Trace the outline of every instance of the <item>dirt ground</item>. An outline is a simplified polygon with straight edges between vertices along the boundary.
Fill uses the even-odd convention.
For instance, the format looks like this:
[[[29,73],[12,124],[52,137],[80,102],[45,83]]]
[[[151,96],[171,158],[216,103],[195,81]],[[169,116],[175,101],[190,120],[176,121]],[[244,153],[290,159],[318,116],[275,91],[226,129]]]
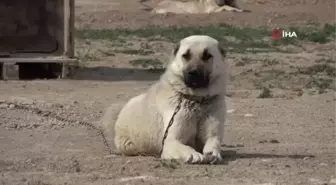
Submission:
[[[144,91],[158,78],[158,74],[136,68],[127,62],[142,56],[122,53],[115,53],[109,56],[101,55],[86,63],[86,67],[76,71],[75,76],[70,80],[0,81],[0,185],[107,185],[118,184],[129,185],[148,184],[244,185],[336,185],[335,164],[335,83],[328,80],[335,77],[335,71],[318,71],[320,82],[313,81],[308,68],[322,64],[335,66],[335,43],[320,44],[306,43],[303,48],[294,47],[295,53],[229,53],[228,58],[232,80],[229,87],[228,102],[228,120],[224,138],[223,153],[226,162],[221,165],[188,165],[169,162],[150,157],[126,157],[108,154],[104,149],[102,138],[96,131],[77,124],[71,124],[39,116],[29,111],[17,109],[14,103],[18,102],[28,107],[51,111],[64,118],[87,121],[97,125],[107,106],[113,104],[117,113],[121,106],[130,98]],[[76,26],[80,28],[137,28],[152,25],[168,26],[199,25],[222,23],[244,26],[248,25],[253,26],[284,27],[292,25],[311,23],[335,23],[335,0],[290,0],[286,1],[266,0],[251,0],[239,1],[242,7],[253,12],[244,14],[225,12],[214,15],[175,15],[157,16],[142,10],[138,1],[105,0],[76,0]],[[154,41],[149,43],[151,49],[155,51],[154,56],[161,60],[167,60],[172,43],[158,43]],[[104,49],[104,44],[93,41],[94,51]],[[85,41],[77,41],[76,50],[82,52]],[[260,86],[268,86],[271,90],[271,95],[265,95],[265,90]],[[306,69],[306,72],[296,73],[292,70],[297,68]],[[155,1],[149,1],[148,4],[155,4]],[[135,41],[139,44],[147,41]],[[110,146],[113,141],[109,138]]]
[[[171,14],[165,15],[154,15],[141,9],[145,8],[140,4],[138,0],[131,1],[111,0],[99,0],[95,1],[87,0],[77,0],[76,8],[77,14],[76,21],[76,27],[107,28],[135,28],[153,26],[153,25],[166,26],[179,25],[177,26],[198,25],[214,24],[223,23],[245,26],[260,26],[279,27],[302,24],[317,23],[335,23],[335,1],[331,0],[290,0],[286,1],[266,0],[243,0],[237,1],[241,8],[253,11],[250,13],[245,13],[241,14],[237,13],[227,12],[218,13],[210,15],[175,15]],[[145,3],[153,8],[159,0],[147,0]]]

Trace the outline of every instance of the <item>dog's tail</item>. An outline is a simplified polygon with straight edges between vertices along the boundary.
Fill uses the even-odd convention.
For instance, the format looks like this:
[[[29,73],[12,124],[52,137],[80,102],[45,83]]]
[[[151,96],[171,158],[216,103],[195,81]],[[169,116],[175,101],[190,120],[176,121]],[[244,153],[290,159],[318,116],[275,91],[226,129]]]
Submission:
[[[143,10],[149,12],[153,10],[153,7],[150,6],[144,3],[149,0],[140,0],[139,2],[143,7],[144,8],[140,8]]]

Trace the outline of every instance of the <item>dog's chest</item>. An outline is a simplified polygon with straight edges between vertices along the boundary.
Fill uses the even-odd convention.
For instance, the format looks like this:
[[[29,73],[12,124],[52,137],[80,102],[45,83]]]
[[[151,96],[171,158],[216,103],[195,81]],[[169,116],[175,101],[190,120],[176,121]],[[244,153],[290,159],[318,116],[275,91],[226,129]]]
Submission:
[[[208,111],[210,107],[208,104],[198,102],[189,100],[183,100],[181,103],[181,109],[183,109],[184,115],[185,119],[186,117],[186,121],[188,120],[192,121],[193,120],[199,120],[206,117],[208,113]]]
[[[210,104],[203,104],[198,102],[186,100],[181,101],[181,111],[179,112],[179,116],[181,120],[181,122],[179,122],[182,133],[187,140],[194,138],[197,134],[199,126],[208,117],[208,113],[210,108]]]

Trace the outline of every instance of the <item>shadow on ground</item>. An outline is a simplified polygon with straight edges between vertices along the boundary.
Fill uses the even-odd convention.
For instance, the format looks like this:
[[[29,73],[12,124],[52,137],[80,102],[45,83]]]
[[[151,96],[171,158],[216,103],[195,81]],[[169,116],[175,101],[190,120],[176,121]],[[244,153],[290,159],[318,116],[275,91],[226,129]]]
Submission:
[[[303,155],[297,154],[293,155],[287,154],[289,155],[283,154],[277,154],[257,153],[238,153],[237,151],[231,150],[223,150],[222,149],[221,154],[223,158],[223,161],[216,165],[228,165],[230,162],[235,161],[241,159],[283,159],[281,158],[296,159],[314,158],[317,156],[306,154],[307,155]],[[161,161],[161,159],[156,156],[145,156],[148,157],[152,157],[156,159],[157,160]],[[126,156],[129,158],[136,158],[140,156],[138,156]],[[117,153],[112,155],[121,156],[121,154],[120,153]]]
[[[116,68],[110,67],[100,66],[98,67],[89,67],[91,68],[83,67],[79,68],[75,70],[73,76],[71,76],[71,79],[78,80],[87,80],[108,81],[131,81],[135,80],[140,81],[154,81],[158,80],[160,76],[163,72],[165,70],[161,69],[148,69],[126,68]]]
[[[277,158],[281,158],[300,159],[309,158],[313,158],[316,156],[312,155],[308,155],[310,154],[304,155],[297,154],[293,155],[289,155],[281,154],[283,155],[278,154],[274,154],[258,153],[238,153],[237,151],[231,150],[222,150],[221,153],[224,159],[223,164],[227,164],[231,161],[235,161],[235,160],[244,158],[247,159],[252,159],[257,158],[264,159]]]

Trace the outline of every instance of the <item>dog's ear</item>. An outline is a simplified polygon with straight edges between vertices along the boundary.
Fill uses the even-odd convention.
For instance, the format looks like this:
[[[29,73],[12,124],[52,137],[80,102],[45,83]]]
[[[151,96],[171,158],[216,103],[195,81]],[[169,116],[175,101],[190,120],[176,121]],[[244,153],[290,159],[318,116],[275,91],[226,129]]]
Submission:
[[[226,58],[227,54],[227,53],[223,46],[219,43],[218,44],[218,49],[223,58]]]
[[[173,52],[173,56],[175,57],[180,48],[180,44],[178,44],[174,47]]]
[[[175,60],[177,52],[179,51],[180,45],[181,44],[177,44],[174,46],[174,50],[173,48],[170,58],[170,62]]]

